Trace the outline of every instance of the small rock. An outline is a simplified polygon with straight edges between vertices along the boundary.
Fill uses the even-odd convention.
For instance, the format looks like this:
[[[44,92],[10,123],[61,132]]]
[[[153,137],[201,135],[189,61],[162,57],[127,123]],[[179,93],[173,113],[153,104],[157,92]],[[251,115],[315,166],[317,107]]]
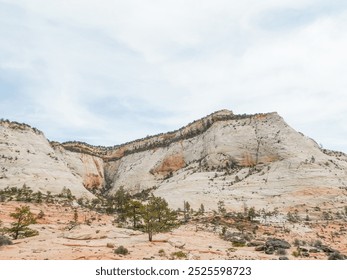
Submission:
[[[319,249],[315,248],[311,248],[310,250],[309,248],[309,253],[318,253],[321,251]]]
[[[302,252],[307,252],[310,250],[306,249],[308,248],[302,247],[297,248]]]
[[[264,246],[264,242],[260,241],[250,241],[252,242],[248,242],[247,245],[249,247],[253,247]]]
[[[113,248],[116,246],[112,243],[107,243],[106,247],[109,248]]]
[[[265,246],[263,245],[259,245],[261,246],[257,246],[255,249],[255,251],[264,251],[265,250]]]

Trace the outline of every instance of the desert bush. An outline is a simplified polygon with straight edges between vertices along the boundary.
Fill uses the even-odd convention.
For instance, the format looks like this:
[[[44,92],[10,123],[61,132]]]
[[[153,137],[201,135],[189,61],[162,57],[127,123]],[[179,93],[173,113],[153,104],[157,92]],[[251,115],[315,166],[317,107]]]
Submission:
[[[121,245],[122,246],[120,246],[116,249],[114,251],[115,254],[124,255],[130,254],[129,253],[128,249]]]
[[[166,254],[164,250],[165,249],[160,249],[158,252],[160,257],[162,257],[166,256]]]
[[[3,235],[0,235],[0,246],[12,245],[13,244],[11,240],[7,237]]]
[[[69,221],[69,222],[65,229],[70,231],[71,230],[78,226],[79,225],[78,218],[78,213],[77,209],[74,209],[74,211],[73,220]]]
[[[290,222],[296,223],[296,222],[300,221],[300,217],[299,217],[297,209],[296,211],[295,209],[294,213],[293,213],[289,211],[287,214],[287,220]]]
[[[242,241],[233,241],[232,243],[233,247],[244,247],[246,244],[246,242]]]
[[[299,257],[300,256],[300,252],[298,251],[293,251],[292,254],[294,257]]]
[[[170,255],[174,258],[180,259],[187,258],[187,254],[185,252],[181,251],[176,251],[178,252],[174,252]]]

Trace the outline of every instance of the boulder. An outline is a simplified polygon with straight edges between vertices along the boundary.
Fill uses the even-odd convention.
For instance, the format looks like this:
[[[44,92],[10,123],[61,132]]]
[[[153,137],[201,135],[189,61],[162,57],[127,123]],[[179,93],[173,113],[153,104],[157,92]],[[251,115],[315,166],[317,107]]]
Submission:
[[[287,241],[279,239],[270,239],[266,241],[265,246],[268,247],[273,247],[274,249],[278,249],[280,248],[285,249],[289,249],[291,246]]]

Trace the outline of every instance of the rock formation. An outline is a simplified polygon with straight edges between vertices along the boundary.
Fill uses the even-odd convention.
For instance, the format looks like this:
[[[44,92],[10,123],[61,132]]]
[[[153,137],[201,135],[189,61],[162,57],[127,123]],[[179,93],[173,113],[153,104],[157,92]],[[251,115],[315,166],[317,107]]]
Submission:
[[[69,188],[76,196],[92,196],[90,191],[95,189],[105,194],[112,194],[122,186],[132,194],[149,189],[156,195],[164,197],[173,208],[183,207],[183,200],[188,201],[195,210],[203,203],[207,209],[215,209],[218,201],[224,200],[227,208],[251,207],[272,209],[276,207],[284,209],[302,205],[310,208],[325,202],[337,208],[347,201],[347,158],[346,154],[321,149],[315,141],[289,127],[277,113],[246,115],[236,115],[227,110],[221,110],[175,131],[157,135],[112,147],[93,146],[79,142],[56,143],[48,141],[41,132],[26,125],[7,121],[0,121],[0,188],[25,185],[35,190],[59,193],[63,187]]]

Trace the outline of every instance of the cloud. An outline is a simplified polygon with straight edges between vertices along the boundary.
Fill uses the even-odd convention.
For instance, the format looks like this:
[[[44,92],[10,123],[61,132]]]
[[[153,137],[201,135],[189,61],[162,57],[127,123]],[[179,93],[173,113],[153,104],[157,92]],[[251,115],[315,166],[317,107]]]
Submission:
[[[193,120],[219,109],[228,108],[238,113],[277,111],[295,128],[314,138],[325,146],[347,151],[347,146],[341,140],[347,136],[345,103],[347,104],[345,75],[347,68],[345,52],[347,45],[345,30],[347,15],[347,5],[342,1],[328,1],[299,0],[229,1],[225,0],[205,1],[182,0],[170,1],[116,1],[112,0],[84,1],[2,0],[0,4],[0,91],[1,101],[0,108],[5,117],[30,123],[45,131],[49,138],[59,140],[83,140],[93,144],[112,145],[151,134],[175,129]]]

